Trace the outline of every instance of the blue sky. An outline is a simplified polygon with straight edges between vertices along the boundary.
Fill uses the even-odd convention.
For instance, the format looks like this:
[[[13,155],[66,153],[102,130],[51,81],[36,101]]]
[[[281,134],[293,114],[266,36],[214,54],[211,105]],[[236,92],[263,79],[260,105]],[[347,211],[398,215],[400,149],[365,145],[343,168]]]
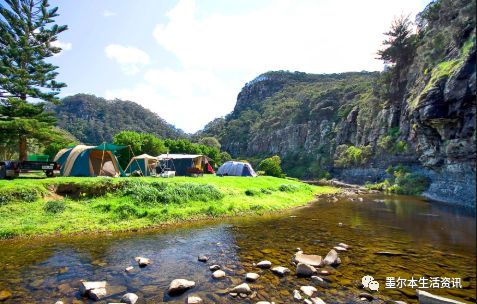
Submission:
[[[409,14],[413,16],[425,7],[427,0],[243,0],[238,1],[226,0],[100,0],[54,0],[51,4],[59,7],[60,16],[55,20],[60,24],[68,24],[69,30],[61,34],[58,43],[63,49],[62,53],[52,58],[52,62],[59,66],[59,80],[67,83],[68,87],[62,91],[62,96],[80,93],[89,93],[109,99],[119,98],[134,101],[157,113],[169,122],[188,132],[197,131],[213,118],[226,115],[234,108],[237,95],[245,83],[262,73],[271,70],[302,71],[312,73],[326,73],[382,69],[382,62],[375,59],[377,50],[394,16]]]

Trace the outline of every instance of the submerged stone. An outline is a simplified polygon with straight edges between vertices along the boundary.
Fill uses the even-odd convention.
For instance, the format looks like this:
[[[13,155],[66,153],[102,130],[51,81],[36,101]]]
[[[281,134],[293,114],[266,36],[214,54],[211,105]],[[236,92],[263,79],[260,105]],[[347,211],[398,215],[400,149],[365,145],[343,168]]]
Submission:
[[[168,294],[171,295],[178,295],[184,292],[189,289],[193,288],[195,286],[195,282],[184,279],[174,279],[170,284],[168,290]]]

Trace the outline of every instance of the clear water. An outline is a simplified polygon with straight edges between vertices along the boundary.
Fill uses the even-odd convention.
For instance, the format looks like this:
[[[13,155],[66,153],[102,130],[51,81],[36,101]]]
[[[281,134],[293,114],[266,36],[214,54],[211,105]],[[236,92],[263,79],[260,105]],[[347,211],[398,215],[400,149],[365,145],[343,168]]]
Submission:
[[[454,207],[430,203],[416,197],[375,195],[363,197],[363,201],[344,199],[334,202],[322,200],[309,206],[277,214],[190,223],[151,231],[22,240],[0,241],[0,291],[7,290],[13,294],[5,303],[53,303],[59,299],[67,303],[89,303],[78,294],[79,280],[107,280],[109,297],[100,303],[118,302],[124,293],[133,292],[139,295],[141,303],[183,303],[188,295],[199,295],[207,303],[255,303],[261,299],[278,303],[292,303],[292,290],[304,285],[313,285],[310,279],[296,277],[291,259],[298,246],[306,253],[324,255],[341,241],[352,247],[339,255],[343,263],[336,268],[327,268],[332,274],[325,276],[329,282],[323,287],[318,287],[318,295],[328,303],[358,303],[359,299],[361,276],[372,275],[382,286],[374,295],[377,301],[390,299],[416,303],[415,288],[385,289],[385,277],[457,277],[462,279],[463,288],[431,289],[427,291],[462,301],[475,303],[476,283],[476,222],[474,214]],[[246,272],[257,272],[262,276],[249,286],[257,293],[253,299],[232,298],[227,293],[227,289],[243,282]],[[184,278],[196,281],[196,287],[179,297],[170,297],[165,293],[169,284],[175,278]],[[266,270],[256,269],[252,264],[266,259],[278,266],[287,266],[293,273],[281,278]],[[228,275],[221,281],[212,280],[208,266],[219,263]],[[135,256],[148,257],[154,262],[145,268],[139,269],[134,260]],[[391,251],[402,254],[398,256],[376,255],[377,251]],[[205,264],[197,261],[197,256],[204,254],[211,258]],[[131,264],[135,269],[129,274],[123,270]]]

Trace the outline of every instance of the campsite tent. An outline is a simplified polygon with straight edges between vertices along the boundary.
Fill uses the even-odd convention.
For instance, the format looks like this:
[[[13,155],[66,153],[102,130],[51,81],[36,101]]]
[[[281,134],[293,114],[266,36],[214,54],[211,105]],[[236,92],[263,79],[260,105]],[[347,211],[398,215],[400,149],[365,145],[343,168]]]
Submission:
[[[195,173],[215,173],[209,163],[209,159],[205,155],[187,154],[161,154],[156,158],[161,162],[165,162],[169,163],[172,161],[176,176],[183,176]],[[170,165],[167,166],[170,167]]]
[[[143,155],[136,156],[132,158],[124,171],[128,174],[130,174],[136,171],[140,171],[142,176],[146,176],[155,175],[158,162],[157,157],[154,157],[147,154],[141,154]]]
[[[61,165],[61,176],[109,176],[113,177],[120,176],[124,176],[124,173],[120,166],[116,157],[113,153],[118,150],[126,148],[125,146],[119,146],[105,143],[98,146],[94,146],[78,145],[74,147],[66,148],[59,151],[53,159]]]
[[[218,170],[217,171],[217,175],[222,176],[253,176],[253,177],[257,176],[257,175],[252,167],[249,163],[233,161],[228,161],[221,166],[220,166]]]

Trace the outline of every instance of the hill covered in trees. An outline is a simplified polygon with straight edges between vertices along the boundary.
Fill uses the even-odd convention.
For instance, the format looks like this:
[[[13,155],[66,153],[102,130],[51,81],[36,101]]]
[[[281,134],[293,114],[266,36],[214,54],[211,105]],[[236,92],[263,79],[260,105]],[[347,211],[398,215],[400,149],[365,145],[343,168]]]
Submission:
[[[57,126],[67,131],[73,135],[81,142],[87,144],[98,144],[104,142],[112,142],[115,134],[126,130],[152,134],[160,138],[169,138],[174,139],[186,137],[186,134],[181,130],[168,123],[158,115],[136,103],[117,99],[115,100],[107,100],[93,95],[81,94],[62,98],[60,105],[51,106],[50,110],[54,112],[57,119]]]

